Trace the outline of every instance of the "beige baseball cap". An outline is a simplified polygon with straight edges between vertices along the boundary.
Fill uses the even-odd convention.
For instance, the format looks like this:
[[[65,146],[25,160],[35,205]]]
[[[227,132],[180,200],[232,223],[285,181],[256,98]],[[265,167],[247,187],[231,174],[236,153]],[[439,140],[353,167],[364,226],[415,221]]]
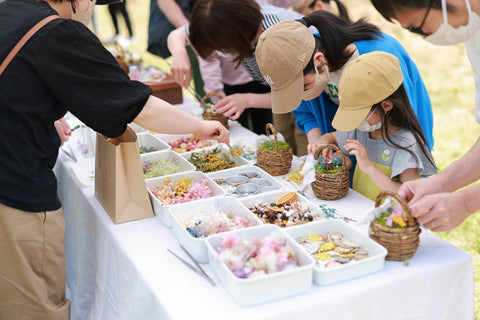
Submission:
[[[287,113],[296,109],[300,104],[302,99],[304,87],[303,71],[305,67],[309,62],[314,52],[315,46],[314,36],[308,28],[301,23],[294,20],[288,20],[278,23],[264,31],[259,38],[256,49],[256,59],[260,70],[264,78],[271,88],[272,113]]]
[[[332,126],[337,130],[347,132],[356,129],[363,121],[367,116],[372,106],[386,99],[398,89],[402,83],[403,79],[402,71],[398,60],[394,55],[380,51],[375,51],[362,55],[348,64],[345,68],[340,79],[338,88],[340,105],[332,122]]]

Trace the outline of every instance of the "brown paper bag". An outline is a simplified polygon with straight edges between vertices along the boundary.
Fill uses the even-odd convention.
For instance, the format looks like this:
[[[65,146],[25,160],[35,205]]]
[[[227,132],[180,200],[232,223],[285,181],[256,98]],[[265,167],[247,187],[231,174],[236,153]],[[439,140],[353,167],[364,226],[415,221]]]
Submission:
[[[153,217],[153,212],[143,175],[137,138],[135,132],[128,126],[126,132],[119,137],[110,139],[97,133],[95,160],[95,195],[115,224],[146,218]]]

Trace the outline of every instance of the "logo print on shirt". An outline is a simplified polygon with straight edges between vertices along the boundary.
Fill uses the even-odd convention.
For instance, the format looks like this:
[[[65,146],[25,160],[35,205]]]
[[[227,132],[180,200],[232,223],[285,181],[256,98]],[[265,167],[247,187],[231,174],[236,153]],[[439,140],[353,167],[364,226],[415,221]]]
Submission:
[[[382,155],[382,158],[385,162],[389,160],[390,158],[389,153],[390,155],[390,150],[387,149],[386,151],[385,149]]]
[[[269,75],[264,75],[264,78],[267,83],[272,87],[274,85],[274,81],[272,79]]]
[[[338,88],[335,86],[331,84],[329,84],[327,85],[328,89],[328,95],[332,98],[338,98]]]

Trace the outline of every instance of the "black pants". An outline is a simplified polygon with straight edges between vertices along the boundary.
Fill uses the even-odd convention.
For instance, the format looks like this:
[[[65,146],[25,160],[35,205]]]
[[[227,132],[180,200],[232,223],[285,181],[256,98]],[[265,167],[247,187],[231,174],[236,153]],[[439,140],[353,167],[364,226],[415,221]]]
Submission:
[[[272,113],[271,109],[250,108],[244,110],[244,111],[238,120],[241,125],[258,134],[266,134],[266,124],[272,122]],[[268,85],[264,85],[257,81],[253,81],[246,84],[232,86],[224,84],[224,91],[227,96],[232,94],[239,93],[266,93],[270,92],[270,88]]]
[[[109,4],[108,6],[109,12],[113,22],[116,34],[117,35],[119,35],[119,30],[117,18],[117,14],[119,11],[122,15],[125,21],[129,34],[130,38],[131,37],[133,36],[133,32],[128,12],[127,11],[126,4],[126,0],[123,0],[123,1],[119,3]]]

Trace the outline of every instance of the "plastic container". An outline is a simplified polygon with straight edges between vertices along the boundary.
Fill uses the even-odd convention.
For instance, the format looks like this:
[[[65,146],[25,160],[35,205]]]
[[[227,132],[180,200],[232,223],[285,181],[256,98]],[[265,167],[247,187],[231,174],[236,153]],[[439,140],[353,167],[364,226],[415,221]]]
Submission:
[[[237,166],[233,168],[235,168],[241,167],[249,165],[249,162],[242,157],[240,156],[235,158],[230,155],[230,151],[228,146],[223,143],[221,143],[216,145],[208,147],[198,151],[188,152],[180,154],[186,159],[189,160],[191,156],[194,152],[209,152],[215,149],[216,148],[220,148],[220,152],[221,154],[225,154],[236,163]],[[223,169],[225,170],[220,170],[214,172],[219,172],[221,171],[227,170],[229,169],[227,169]],[[213,172],[209,172],[208,174],[212,174]]]
[[[260,168],[255,166],[249,166],[245,167],[237,167],[206,174],[210,177],[215,181],[225,180],[225,184],[220,184],[221,187],[226,190],[228,183],[228,178],[235,176],[242,175],[248,177],[252,177],[245,183],[251,182],[251,180],[262,179],[269,181],[268,189],[259,185],[258,191],[253,195],[247,194],[247,195],[234,192],[230,195],[233,195],[243,197],[249,197],[266,192],[274,190],[285,189],[286,187],[282,184],[275,178]],[[235,187],[241,186],[240,184]]]
[[[210,263],[213,270],[225,288],[239,305],[246,306],[267,302],[307,292],[312,287],[312,278],[314,261],[310,256],[305,253],[295,240],[281,230],[278,226],[272,225],[262,225],[230,232],[237,233],[240,239],[250,239],[254,236],[259,236],[264,237],[275,233],[284,238],[297,257],[299,266],[295,268],[286,270],[257,277],[244,279],[236,277],[232,271],[222,262],[217,259],[218,254],[216,249],[221,244],[222,238],[229,233],[224,233],[211,236],[206,239],[206,244]]]
[[[189,233],[182,222],[190,217],[192,218],[201,212],[213,206],[224,209],[226,212],[230,212],[235,215],[245,217],[256,223],[256,225],[260,225],[261,221],[249,210],[242,205],[238,200],[231,197],[215,197],[217,198],[212,198],[200,200],[193,202],[186,203],[176,206],[170,208],[170,219],[172,222],[172,232],[179,242],[193,257],[199,263],[208,263],[208,255],[205,243],[205,239],[212,235],[205,238],[196,238]]]
[[[154,178],[145,180],[148,192],[149,192],[155,215],[168,227],[171,227],[171,221],[169,213],[168,214],[170,208],[181,205],[179,204],[165,205],[153,194],[151,190],[153,186],[161,186],[166,178],[169,177],[172,183],[173,182],[182,178],[183,177],[188,177],[193,178],[194,183],[206,178],[209,187],[212,191],[212,197],[222,196],[226,192],[221,188],[210,178],[203,173],[195,171],[191,171],[189,172],[179,173],[177,174]],[[191,202],[196,202],[200,200],[195,200]]]
[[[178,167],[178,171],[170,174],[173,174],[183,172],[195,171],[195,166],[194,166],[184,158],[175,152],[170,150],[166,150],[162,152],[154,152],[145,154],[141,154],[140,158],[143,166],[144,161],[159,161],[157,160],[166,161],[171,161],[175,163]],[[156,177],[148,178],[146,179],[151,179]]]
[[[284,231],[290,235],[293,239],[310,235],[325,235],[331,232],[337,232],[343,235],[344,239],[359,244],[361,249],[368,251],[370,257],[329,268],[315,266],[313,269],[313,281],[319,285],[329,285],[362,276],[379,271],[383,268],[387,251],[385,248],[367,236],[345,222],[338,220],[329,220],[316,221],[309,223],[284,229]]]
[[[245,197],[239,199],[241,203],[245,205],[247,208],[255,205],[261,202],[264,203],[275,203],[282,196],[293,191],[288,189],[279,189],[281,190],[276,190],[262,193]],[[297,193],[296,194],[297,200],[300,201],[302,205],[309,209],[313,210],[319,214],[315,217],[313,221],[318,220],[325,218],[320,209],[309,200],[305,197]],[[287,226],[287,228],[294,227],[292,226]],[[263,190],[260,188],[259,193]],[[308,223],[306,222],[301,224]]]
[[[139,148],[144,148],[148,149],[153,148],[157,150],[149,152],[140,155],[143,155],[155,152],[167,150],[170,150],[171,148],[169,145],[154,135],[148,132],[139,132],[141,133],[137,133],[138,143]]]
[[[178,135],[173,135],[159,134],[158,137],[159,138],[164,142],[168,144],[171,143],[173,143],[183,138],[187,139],[192,137],[193,136],[192,134]],[[217,145],[218,143],[218,141],[214,140],[204,140],[211,144],[211,146]],[[202,150],[207,147],[203,147],[205,148],[200,148],[193,151],[196,151]],[[176,152],[180,154],[185,153],[185,152],[178,152],[174,150],[173,150],[173,147],[172,150]],[[190,152],[191,151],[186,151],[186,152]]]

